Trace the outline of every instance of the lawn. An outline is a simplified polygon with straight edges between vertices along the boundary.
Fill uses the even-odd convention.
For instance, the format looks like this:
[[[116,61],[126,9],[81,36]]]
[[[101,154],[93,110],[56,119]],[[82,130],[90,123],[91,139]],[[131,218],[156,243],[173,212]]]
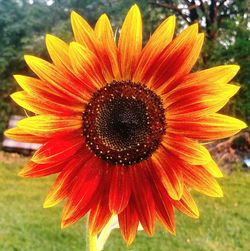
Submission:
[[[135,241],[131,246],[127,248],[121,238],[118,230],[114,231],[105,246],[105,251],[120,251],[124,250],[137,251],[218,251],[250,251],[250,198],[249,194],[250,190],[250,173],[245,172],[235,171],[234,173],[226,177],[220,181],[225,194],[224,198],[216,199],[193,193],[199,207],[201,216],[199,220],[193,220],[176,212],[177,228],[177,237],[172,236],[165,232],[159,225],[153,238],[149,238],[142,232],[139,233]],[[71,227],[62,231],[60,228],[60,218],[62,205],[49,209],[43,209],[42,204],[51,183],[54,177],[30,180],[21,178],[16,175],[23,163],[22,159],[17,158],[14,162],[0,164],[0,210],[1,214],[0,221],[0,251],[76,251],[85,250],[85,245],[84,228],[85,222],[82,220]]]

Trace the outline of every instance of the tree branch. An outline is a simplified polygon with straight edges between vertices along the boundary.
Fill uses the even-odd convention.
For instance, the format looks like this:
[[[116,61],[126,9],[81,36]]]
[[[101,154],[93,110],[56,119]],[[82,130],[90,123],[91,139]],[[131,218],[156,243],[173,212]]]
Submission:
[[[190,0],[192,1],[186,0],[185,2],[187,3],[189,12],[189,17],[191,21],[191,23],[193,23],[199,20],[199,14],[198,16],[197,6],[195,2],[195,0]]]
[[[209,14],[208,10],[207,5],[204,4],[203,0],[199,0],[200,4],[200,8],[204,14],[207,21],[209,21]]]
[[[218,10],[222,5],[223,7],[223,4],[228,0],[221,0],[221,1],[218,6]]]
[[[189,25],[191,23],[189,19],[189,16],[183,13],[182,10],[184,10],[180,8],[179,9],[177,5],[173,4],[164,3],[156,1],[150,1],[149,4],[157,5],[157,6],[165,8],[172,10],[182,17]]]

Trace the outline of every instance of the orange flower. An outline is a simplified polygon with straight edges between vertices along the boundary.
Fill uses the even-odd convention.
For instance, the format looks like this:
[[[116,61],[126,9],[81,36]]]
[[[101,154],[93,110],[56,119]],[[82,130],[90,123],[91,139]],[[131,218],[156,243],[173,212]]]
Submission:
[[[19,122],[16,128],[5,131],[7,136],[16,140],[43,144],[20,173],[24,177],[38,177],[58,173],[57,179],[51,188],[43,207],[51,207],[66,199],[61,225],[65,227],[75,222],[89,212],[89,230],[92,235],[99,233],[107,223],[113,214],[117,214],[123,239],[129,244],[134,241],[139,222],[149,236],[153,235],[156,220],[160,221],[167,231],[175,233],[174,207],[194,219],[200,215],[189,191],[192,188],[209,196],[222,197],[222,191],[215,178],[223,175],[204,146],[198,142],[229,137],[246,127],[245,123],[233,118],[217,113],[240,88],[228,83],[235,75],[239,69],[237,65],[220,66],[194,73],[190,72],[198,57],[203,43],[204,34],[198,34],[198,24],[193,24],[173,39],[175,24],[175,17],[171,16],[160,25],[150,38],[146,45],[142,49],[142,19],[138,8],[135,4],[130,10],[123,24],[117,47],[109,19],[105,14],[100,17],[93,30],[85,20],[74,11],[70,17],[76,41],[69,45],[51,35],[46,35],[46,44],[53,63],[31,56],[25,56],[26,62],[39,78],[16,75],[16,79],[24,91],[14,93],[12,97],[16,103],[35,114]]]

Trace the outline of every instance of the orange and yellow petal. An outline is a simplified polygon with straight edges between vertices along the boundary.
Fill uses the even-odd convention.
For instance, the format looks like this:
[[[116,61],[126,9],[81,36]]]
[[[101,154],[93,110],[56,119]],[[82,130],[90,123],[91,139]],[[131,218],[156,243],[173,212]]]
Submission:
[[[175,235],[176,231],[175,216],[174,218],[173,204],[171,200],[167,191],[161,182],[160,182],[154,177],[153,170],[154,167],[151,167],[150,171],[154,182],[151,185],[153,193],[155,203],[156,217],[166,230],[171,233]]]
[[[130,174],[130,178],[132,186],[132,194],[134,198],[135,202],[135,205],[139,219],[140,222],[146,233],[150,236],[152,236],[154,232],[155,228],[155,205],[153,196],[150,185],[151,181],[150,176],[147,169],[144,162],[144,164],[139,164],[135,166],[131,166],[129,169]]]
[[[192,165],[200,165],[205,164],[211,161],[211,157],[207,149],[199,143],[198,142],[188,138],[175,134],[171,134],[169,133],[165,135],[163,139],[162,144],[165,148],[177,157],[188,163]]]
[[[182,80],[185,83],[193,84],[206,83],[226,84],[232,80],[239,70],[241,68],[237,65],[221,65],[223,66],[218,66],[214,67],[204,70],[192,73],[185,76]]]
[[[138,65],[133,76],[133,81],[136,82],[142,82],[143,80],[143,76],[151,66],[157,62],[158,58],[163,51],[170,42],[172,41],[174,33],[175,27],[175,23],[176,19],[175,16],[171,16],[161,23],[161,24],[155,31],[150,38],[143,49],[142,50],[138,64]]]
[[[186,100],[182,98],[183,95],[187,95],[195,89],[198,91],[197,94],[192,96],[197,96],[201,94],[205,94],[208,90],[212,90],[217,87],[222,89],[217,91],[220,92],[230,93],[230,88],[227,88],[227,83],[235,76],[239,69],[239,66],[235,65],[227,65],[223,66],[219,66],[189,74],[183,77],[177,87],[164,94],[163,96],[166,107],[178,101],[182,100]]]
[[[97,37],[100,41],[100,45],[98,49],[98,53],[102,62],[103,72],[105,79],[107,82],[111,82],[114,80],[120,80],[121,78],[120,70],[118,62],[118,52],[117,47],[115,41],[114,35],[111,24],[106,14],[102,14],[104,15],[101,15],[97,22],[95,26],[95,33]]]
[[[98,197],[96,192],[102,180],[103,174],[103,169],[101,165],[101,161],[96,158],[97,157],[93,157],[87,161],[82,167],[78,174],[67,200],[65,205],[63,209],[62,222],[62,227],[66,227],[74,223],[85,215],[91,208],[91,207],[97,203],[99,197]]]
[[[155,197],[156,217],[161,224],[164,228],[165,230],[174,235],[176,234],[176,229],[174,213],[173,207],[171,201],[165,196],[158,191],[159,192],[155,194]]]
[[[178,87],[173,90],[171,94],[164,99],[164,103],[166,107],[166,117],[172,119],[178,119],[182,120],[185,118],[195,117],[199,117],[213,113],[219,111],[228,101],[231,97],[237,93],[240,87],[238,86],[226,84],[222,85],[211,83],[200,84],[190,85],[184,85],[184,87],[181,83]]]
[[[139,219],[138,214],[134,205],[135,205],[135,201],[132,196],[131,196],[127,207],[119,214],[118,215],[118,219],[121,233],[125,242],[129,245],[134,241],[137,231],[139,223]]]
[[[143,83],[145,83],[150,87],[156,89],[160,88],[161,91],[165,93],[175,86],[177,80],[182,77],[190,71],[192,66],[190,65],[194,64],[199,54],[200,50],[203,40],[198,33],[198,26],[199,25],[195,24],[190,26],[175,38],[164,50],[158,58],[157,63],[152,65],[143,76]]]
[[[37,115],[20,120],[17,124],[17,127],[28,133],[41,137],[48,138],[50,138],[69,133],[76,132],[74,133],[79,133],[78,135],[80,136],[80,132],[82,127],[82,120],[81,116],[64,116],[63,119],[60,117],[52,115]]]
[[[27,178],[35,178],[42,177],[57,173],[62,171],[63,167],[64,169],[65,162],[60,162],[44,164],[39,164],[32,161],[29,162],[29,163],[25,165],[23,169],[18,173],[19,176]]]
[[[215,197],[223,197],[223,193],[221,188],[215,178],[204,169],[200,168],[198,169],[193,166],[184,163],[182,171],[183,170],[184,181],[187,185],[187,186],[192,188],[208,196]]]
[[[88,91],[84,85],[80,85],[75,82],[76,84],[72,84],[72,79],[69,78],[56,68],[56,66],[44,60],[34,56],[26,55],[25,60],[28,65],[31,69],[40,79],[49,83],[49,88],[50,88],[60,93],[60,95],[69,100],[73,99],[77,102],[82,102],[84,103],[89,94]]]
[[[185,136],[191,138],[201,140],[211,140],[220,139],[235,135],[237,133],[248,126],[242,121],[229,116],[224,115],[215,113],[208,116],[193,118],[192,117],[181,120],[168,120],[169,132]]]
[[[81,44],[85,47],[92,51],[94,53],[96,52],[96,48],[97,48],[99,44],[96,36],[94,31],[85,19],[75,12],[73,11],[71,14],[71,23],[74,35],[76,42],[80,43]]]
[[[187,187],[185,185],[183,190],[183,194],[182,198],[178,201],[172,201],[173,205],[181,212],[187,215],[188,216],[196,219],[199,218],[199,212],[198,208]]]
[[[46,43],[47,49],[51,58],[53,62],[59,69],[63,71],[67,74],[70,74],[72,77],[72,68],[69,56],[69,45],[60,39],[52,35],[48,34],[46,36]]]
[[[82,113],[82,107],[76,107],[73,110],[71,106],[66,104],[67,105],[60,104],[49,99],[38,99],[35,97],[28,94],[28,93],[24,91],[20,91],[12,94],[11,97],[17,104],[25,109],[30,111],[36,114],[44,114],[65,115],[76,115],[76,116]]]
[[[68,79],[72,84],[72,88],[74,89],[76,88],[80,91],[86,92],[86,90],[82,89],[85,87],[86,83],[79,78],[74,72],[72,67],[70,54],[69,45],[60,39],[54,36],[47,34],[46,37],[46,45],[50,56],[59,73],[63,73],[63,74],[67,80]]]
[[[12,128],[5,131],[4,134],[7,137],[19,142],[35,143],[42,144],[40,143],[44,143],[48,140],[46,138],[35,135],[28,133],[25,131],[19,128],[15,127],[16,128]]]
[[[106,15],[102,15],[97,22],[95,30],[92,29],[86,21],[86,20],[76,13],[72,11],[71,18],[71,22],[74,34],[76,41],[89,50],[100,60],[102,66],[102,70],[104,78],[105,78],[106,82],[111,82],[116,78],[120,79],[120,72],[117,55],[117,49],[115,44],[114,37],[111,25]]]
[[[121,74],[123,80],[130,80],[137,65],[141,51],[142,47],[142,20],[140,11],[137,5],[133,5],[129,11],[126,17],[122,26],[118,43],[118,55],[120,64]]]
[[[185,58],[180,58],[177,60],[183,62],[180,64],[176,64],[175,67],[175,74],[169,78],[164,83],[159,89],[164,91],[164,93],[165,93],[176,86],[181,78],[182,77],[189,73],[195,64],[200,54],[203,44],[205,35],[206,34],[202,33],[197,35],[196,39],[192,48],[192,50],[190,50]],[[165,80],[165,76],[163,76],[161,80],[161,81]]]
[[[113,169],[111,179],[110,189],[109,194],[109,205],[110,211],[114,214],[118,214],[124,210],[127,206],[128,205],[131,193],[131,186],[129,176],[129,172],[126,167],[120,166],[115,166]]]
[[[69,160],[65,163],[63,168],[61,172],[54,183],[51,187],[45,200],[43,204],[44,208],[53,207],[64,199],[68,197],[75,182],[76,179],[77,181],[77,176],[80,170],[84,165],[86,161],[88,161],[91,157],[91,153],[85,150],[86,151],[80,151],[76,154],[75,154],[73,158]]]
[[[89,219],[89,230],[91,235],[95,235],[101,232],[101,231],[109,221],[111,219],[112,215],[107,204],[107,196],[102,196],[99,200],[93,207],[90,212]]]
[[[110,169],[106,169],[106,171],[103,176],[99,188],[99,192],[97,196],[98,197],[96,202],[91,209],[89,216],[89,231],[91,235],[96,235],[101,232],[101,231],[109,221],[112,216],[112,213],[109,208],[109,203],[107,203],[109,198],[110,182],[111,171]]]
[[[85,47],[78,43],[74,42],[73,41],[70,45],[70,57],[71,63],[75,72],[79,79],[81,79],[84,84],[89,90],[93,92],[102,87],[106,82],[102,74],[101,64],[100,66],[99,61],[99,60],[97,56],[86,47]]]
[[[71,107],[72,110],[81,111],[82,111],[82,109],[83,103],[87,103],[87,99],[79,101],[75,100],[72,99],[67,96],[63,96],[60,90],[54,89],[50,84],[45,81],[31,77],[19,75],[14,75],[15,80],[17,81],[19,85],[23,88],[25,92],[31,96],[37,99],[40,99],[46,101],[43,103],[49,102],[56,103],[61,106],[67,106]]]
[[[183,189],[183,180],[181,168],[183,168],[175,161],[175,157],[168,151],[166,151],[162,147],[157,153],[152,156],[152,161],[153,165],[152,168],[156,173],[156,174],[160,179],[160,180],[167,191],[170,197],[174,199],[174,200],[178,200],[182,197]]]
[[[37,150],[34,154],[32,158],[32,161],[36,163],[43,164],[56,163],[62,161],[64,161],[72,156],[79,150],[84,147],[84,142],[83,138],[78,136],[78,135],[74,137],[70,135],[69,137],[57,138],[53,138],[48,141]]]
[[[205,169],[207,171],[214,177],[219,178],[223,177],[223,174],[218,166],[212,158],[211,161],[205,164],[204,164],[201,166],[200,167]]]

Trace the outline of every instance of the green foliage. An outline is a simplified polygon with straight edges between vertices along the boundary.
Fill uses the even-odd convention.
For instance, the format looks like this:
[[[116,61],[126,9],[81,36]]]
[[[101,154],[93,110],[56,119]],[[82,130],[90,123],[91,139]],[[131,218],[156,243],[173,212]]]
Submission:
[[[228,49],[220,56],[229,62],[233,59],[236,63],[240,65],[241,68],[237,79],[241,85],[241,89],[237,99],[238,107],[236,107],[242,116],[245,116],[249,123],[250,115],[250,33],[248,28],[247,28],[250,22],[250,16],[241,17],[243,16],[238,16],[237,23],[233,23],[229,21],[226,23],[228,31],[228,40],[230,35],[234,38],[234,42],[228,46]]]
[[[240,84],[241,88],[239,92],[234,99],[230,102],[229,109],[228,113],[240,117],[249,123],[250,121],[250,64],[250,34],[248,26],[250,22],[250,18],[247,14],[243,16],[237,15],[234,20],[228,19],[224,21],[223,26],[220,30],[219,33],[218,41],[207,41],[205,53],[209,55],[208,66],[211,66],[223,64],[236,64],[240,66],[240,70],[236,77],[234,81]]]

